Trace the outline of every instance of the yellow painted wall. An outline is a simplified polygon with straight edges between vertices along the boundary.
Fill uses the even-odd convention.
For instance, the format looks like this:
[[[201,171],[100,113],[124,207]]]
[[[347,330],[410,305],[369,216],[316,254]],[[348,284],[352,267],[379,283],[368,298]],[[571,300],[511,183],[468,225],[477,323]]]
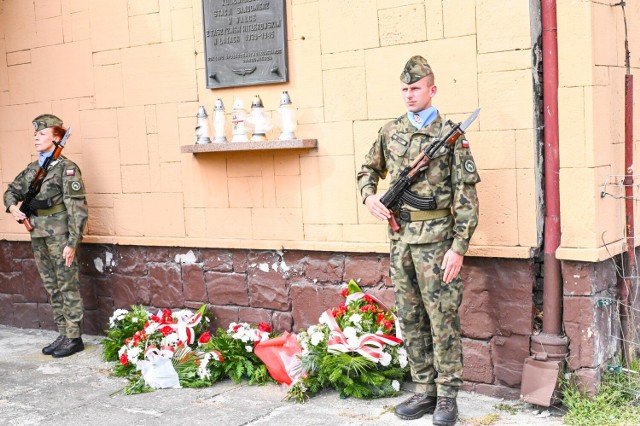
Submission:
[[[379,252],[387,251],[386,225],[373,220],[362,206],[354,177],[381,124],[404,113],[397,77],[409,56],[422,53],[434,67],[439,92],[433,103],[449,118],[459,121],[480,105],[482,114],[467,133],[483,180],[478,186],[481,203],[480,225],[472,241],[471,255],[526,258],[538,244],[539,206],[537,187],[533,62],[530,1],[475,0],[287,0],[289,83],[211,90],[205,84],[201,0],[5,0],[0,3],[0,174],[3,189],[34,156],[30,121],[44,111],[58,115],[74,130],[65,154],[81,165],[91,210],[86,241],[122,244]],[[624,213],[622,201],[598,196],[608,176],[623,173],[622,147],[623,51],[622,11],[603,2],[558,0],[559,25],[562,218],[562,257],[593,260],[603,254],[603,241],[621,246]],[[282,90],[288,90],[298,113],[298,137],[318,140],[318,150],[185,154],[179,147],[195,143],[196,112],[202,104],[210,115],[216,98],[221,97],[229,112],[237,96],[248,106],[257,93],[274,118]],[[638,71],[640,11],[637,2],[627,2],[634,70]],[[8,214],[0,216],[0,238],[21,241],[29,236]],[[279,131],[275,128],[268,136],[276,138]]]

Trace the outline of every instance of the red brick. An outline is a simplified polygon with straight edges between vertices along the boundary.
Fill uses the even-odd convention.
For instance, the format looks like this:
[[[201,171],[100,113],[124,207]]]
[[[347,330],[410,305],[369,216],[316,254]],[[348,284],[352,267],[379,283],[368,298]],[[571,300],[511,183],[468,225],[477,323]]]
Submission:
[[[293,328],[296,332],[302,329],[306,329],[309,325],[317,324],[320,316],[325,310],[339,305],[345,299],[340,295],[337,287],[329,287],[313,285],[297,284],[292,284],[291,289],[291,297],[293,320]]]
[[[522,372],[524,361],[529,355],[529,336],[512,335],[508,337],[502,336],[495,336],[491,341],[491,351],[494,368],[494,374],[497,380],[498,384],[503,384],[511,387],[518,386],[521,381]]]
[[[272,319],[272,327],[275,332],[282,332],[286,331],[291,332],[293,331],[293,317],[290,312],[274,312]]]
[[[383,267],[385,266],[377,256],[367,255],[349,255],[345,261],[345,265],[344,280],[347,282],[352,279],[358,283],[361,287],[374,286],[380,283],[382,280],[383,275],[388,274],[388,269],[383,272]]]
[[[231,250],[232,257],[232,261],[233,271],[237,273],[242,273],[247,271],[248,263],[247,256],[247,252],[242,250]]]
[[[249,301],[247,279],[246,274],[233,273],[205,272],[205,280],[209,303],[216,305],[228,305],[249,306]]]
[[[205,271],[228,272],[232,272],[234,269],[234,259],[232,254],[229,250],[213,249],[201,249],[200,253],[202,257],[203,267]]]
[[[239,322],[239,311],[237,307],[219,306],[211,306],[209,310],[213,313],[212,325],[212,329],[216,330],[219,328],[226,330],[229,324],[233,322]]]
[[[149,288],[151,292],[151,304],[156,307],[161,308],[176,308],[184,306],[184,296],[182,290],[182,283],[180,279],[180,272],[178,266],[174,264],[156,264],[149,266]]]
[[[600,292],[612,286],[615,286],[617,280],[615,266],[613,262],[609,261],[593,263],[587,262],[583,262],[561,261],[562,269],[563,287],[564,295],[592,295]]]
[[[331,253],[317,253],[317,255],[307,259],[307,263],[305,269],[305,276],[309,279],[314,280],[319,283],[328,283],[339,284],[343,282],[344,276],[344,264],[345,256],[343,255]]]
[[[248,284],[250,299],[250,305],[253,307],[265,308],[282,311],[290,310],[289,295],[289,284],[282,272],[274,271],[270,269],[266,272],[257,266],[250,266],[248,273]]]
[[[12,296],[7,294],[0,294],[0,323],[11,326],[15,325],[14,324],[14,305]]]
[[[239,308],[238,315],[240,322],[247,322],[256,325],[262,322],[272,325],[271,316],[271,312],[267,310],[263,309],[258,309],[245,307],[243,308]]]
[[[520,399],[520,391],[519,387],[515,388],[505,387],[507,386],[494,385],[479,383],[475,385],[476,392],[481,394],[496,398],[500,398],[508,400],[516,400]]]
[[[182,279],[185,299],[188,301],[207,302],[206,284],[205,285],[203,268],[201,264],[184,264],[182,267]]]
[[[487,383],[491,384],[494,380],[490,346],[488,342],[463,339],[463,350],[464,366],[463,379],[469,381]]]

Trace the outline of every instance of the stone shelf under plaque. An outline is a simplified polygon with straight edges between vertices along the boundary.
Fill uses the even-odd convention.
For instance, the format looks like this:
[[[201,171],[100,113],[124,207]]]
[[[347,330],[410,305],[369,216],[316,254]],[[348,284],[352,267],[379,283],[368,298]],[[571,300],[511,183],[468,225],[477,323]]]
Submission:
[[[181,146],[181,152],[194,154],[203,153],[246,151],[279,150],[304,149],[312,149],[317,148],[317,139],[294,139],[290,140],[275,140],[259,141],[239,142],[213,143],[186,145]]]

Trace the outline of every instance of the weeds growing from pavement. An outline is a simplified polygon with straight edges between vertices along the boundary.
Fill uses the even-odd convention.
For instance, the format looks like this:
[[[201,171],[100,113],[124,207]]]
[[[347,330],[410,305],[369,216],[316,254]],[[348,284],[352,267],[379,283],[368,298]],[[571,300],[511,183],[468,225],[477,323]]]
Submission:
[[[640,360],[635,360],[628,369],[617,367],[611,367],[603,375],[600,388],[594,397],[590,397],[584,394],[576,382],[568,378],[562,383],[563,403],[568,411],[563,419],[566,424],[576,426],[588,426],[595,425],[602,426],[635,425],[640,424]]]

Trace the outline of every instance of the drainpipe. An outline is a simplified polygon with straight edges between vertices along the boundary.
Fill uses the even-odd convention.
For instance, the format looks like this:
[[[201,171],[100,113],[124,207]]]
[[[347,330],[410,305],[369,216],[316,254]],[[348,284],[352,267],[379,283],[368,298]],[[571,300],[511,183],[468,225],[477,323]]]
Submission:
[[[635,250],[635,243],[633,177],[634,170],[633,161],[633,76],[630,71],[630,53],[628,45],[626,13],[624,9],[625,1],[620,1],[616,6],[621,6],[623,11],[625,35],[625,65],[626,69],[625,80],[625,177],[623,182],[625,190],[625,214],[627,245],[627,266],[624,279],[619,283],[618,294],[620,301],[620,316],[622,336],[622,342],[625,366],[628,370],[633,356],[629,342],[634,341],[633,331],[631,325],[632,320],[630,316],[630,289],[637,274]]]
[[[556,257],[556,251],[560,244],[560,195],[559,174],[560,170],[559,149],[558,92],[558,65],[556,0],[541,0],[542,29],[543,96],[544,136],[544,172],[545,176],[544,197],[545,202],[544,237],[543,325],[541,334],[532,337],[532,353],[541,355],[546,354],[549,359],[563,360],[568,351],[566,337],[562,337],[562,304],[563,288],[560,262]]]
[[[541,0],[543,88],[544,152],[544,240],[543,325],[541,333],[531,337],[531,351],[533,356],[525,361],[523,372],[521,392],[524,401],[540,405],[549,406],[557,381],[559,372],[568,353],[568,339],[562,335],[562,307],[563,287],[560,261],[556,257],[556,251],[560,244],[560,197],[559,174],[560,169],[559,150],[558,97],[558,64],[556,0]]]

